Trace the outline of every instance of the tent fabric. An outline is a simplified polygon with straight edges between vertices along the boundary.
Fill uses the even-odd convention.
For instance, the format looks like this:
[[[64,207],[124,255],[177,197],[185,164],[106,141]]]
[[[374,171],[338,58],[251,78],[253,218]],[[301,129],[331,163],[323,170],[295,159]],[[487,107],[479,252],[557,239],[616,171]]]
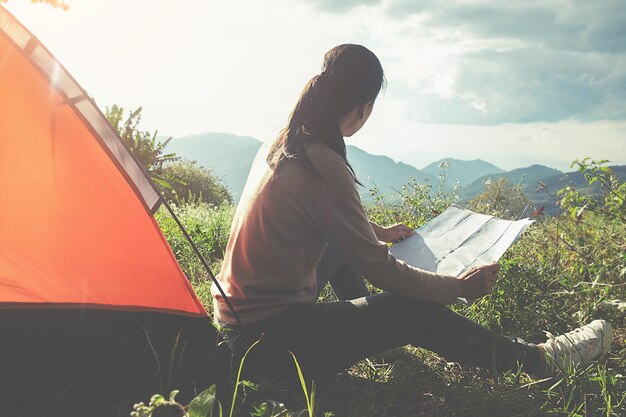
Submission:
[[[0,5],[0,308],[65,308],[72,307],[135,311],[154,311],[206,317],[206,312],[179,266],[157,223],[149,211],[157,205],[152,185],[93,102],[44,47]]]
[[[0,5],[0,32],[9,39],[13,41],[15,46],[22,51],[25,56],[57,90],[63,96],[67,99],[68,103],[74,106],[77,114],[85,119],[89,127],[94,130],[94,134],[112,155],[145,203],[147,207],[153,214],[159,206],[160,198],[158,192],[144,174],[141,166],[135,159],[121,141],[114,130],[93,102],[65,69],[40,42],[5,9]]]

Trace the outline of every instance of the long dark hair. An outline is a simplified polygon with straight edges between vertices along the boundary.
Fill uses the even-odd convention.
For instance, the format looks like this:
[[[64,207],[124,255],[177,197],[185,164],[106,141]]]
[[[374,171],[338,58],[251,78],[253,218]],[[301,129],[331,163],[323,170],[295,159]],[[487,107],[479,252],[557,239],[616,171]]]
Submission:
[[[287,125],[279,134],[273,143],[266,161],[275,172],[285,160],[297,159],[319,175],[304,151],[305,142],[318,141],[325,144],[342,157],[354,175],[354,171],[347,160],[345,141],[336,121],[362,104],[374,101],[385,82],[384,73],[380,62],[373,52],[360,45],[350,44],[342,44],[331,49],[325,54],[321,73],[311,78],[305,86],[289,118]]]

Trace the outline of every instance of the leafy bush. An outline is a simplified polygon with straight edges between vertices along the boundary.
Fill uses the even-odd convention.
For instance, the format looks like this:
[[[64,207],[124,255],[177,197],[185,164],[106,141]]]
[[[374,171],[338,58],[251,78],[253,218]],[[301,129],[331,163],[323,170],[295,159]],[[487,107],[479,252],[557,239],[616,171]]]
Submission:
[[[172,201],[182,205],[187,202],[196,203],[204,202],[215,205],[220,205],[224,203],[233,204],[232,196],[225,185],[209,168],[199,165],[196,161],[182,160],[173,153],[166,153],[167,146],[172,138],[162,140],[157,137],[157,131],[150,133],[139,128],[141,117],[142,108],[130,111],[126,117],[124,108],[115,105],[106,109],[105,115],[112,127],[118,131],[120,137],[147,172],[168,201]]]
[[[467,207],[474,211],[491,214],[500,218],[514,220],[522,217],[531,205],[530,201],[524,192],[525,185],[521,184],[516,185],[511,183],[511,181],[505,177],[501,177],[494,180],[489,180],[485,191],[468,202]]]
[[[199,203],[205,203],[216,206],[224,204],[232,204],[233,200],[232,196],[228,189],[213,172],[212,170],[200,165],[195,161],[184,160],[167,164],[163,169],[163,175],[171,186],[168,188],[164,188],[162,192],[169,201],[174,201],[181,205],[188,202],[196,204]]]
[[[413,176],[401,187],[395,199],[387,201],[383,195],[377,187],[371,188],[370,193],[374,200],[374,204],[367,206],[366,210],[370,220],[380,225],[391,225],[397,223],[403,223],[412,228],[417,228],[444,211],[452,204],[458,201],[458,195],[460,188],[457,182],[454,186],[452,192],[445,192],[446,175],[447,163],[442,163],[440,167],[439,183],[435,186],[429,182],[419,183]]]
[[[575,162],[590,184],[601,183],[601,192],[596,195],[586,195],[568,186],[558,192],[564,214],[556,217],[543,216],[541,210],[535,210],[536,223],[506,255],[502,261],[501,278],[493,294],[482,299],[470,307],[459,307],[462,313],[498,332],[523,337],[530,341],[537,342],[545,341],[544,330],[559,334],[597,318],[605,318],[619,329],[626,325],[622,300],[626,299],[626,225],[624,221],[624,201],[626,186],[613,177],[611,171],[603,166],[604,161],[596,162]],[[619,335],[609,355],[609,363],[593,364],[585,369],[573,370],[550,386],[534,390],[533,394],[543,410],[566,415],[622,415],[626,410],[626,381],[622,375],[626,369],[624,340]],[[500,207],[488,206],[497,214],[502,214]]]
[[[573,163],[593,187],[565,187],[553,197],[559,199],[563,214],[555,217],[544,216],[541,208],[534,207],[536,222],[508,252],[501,261],[500,279],[493,293],[470,306],[458,304],[452,307],[461,313],[501,334],[520,337],[536,343],[545,341],[544,330],[557,335],[597,318],[607,319],[617,330],[617,337],[605,363],[601,361],[583,369],[570,370],[564,376],[542,384],[530,382],[527,377],[516,373],[500,376],[494,382],[489,372],[464,369],[450,373],[449,367],[441,368],[435,354],[426,351],[407,349],[429,366],[419,371],[422,379],[431,382],[422,389],[432,393],[445,393],[447,413],[437,408],[439,415],[507,415],[515,410],[521,415],[543,415],[547,413],[571,416],[620,416],[626,414],[626,349],[623,329],[626,325],[626,198],[626,184],[615,177],[604,161],[584,160]],[[457,197],[433,189],[431,183],[419,184],[412,180],[400,190],[397,201],[388,203],[374,191],[376,204],[367,210],[373,220],[385,224],[399,222],[418,227],[447,208]],[[510,219],[518,218],[522,212],[529,213],[531,208],[523,188],[503,179],[488,184],[486,191],[467,204],[473,210]],[[376,405],[359,403],[358,407],[376,409]],[[352,371],[359,372],[367,365],[356,365]],[[332,404],[340,407],[345,400],[337,399]],[[375,382],[380,377],[376,374],[368,376]],[[498,394],[493,399],[489,392]]]
[[[130,112],[124,121],[124,116],[125,112],[123,108],[116,105],[105,109],[105,115],[112,127],[118,131],[120,137],[157,184],[163,188],[170,188],[170,184],[163,176],[163,168],[166,163],[173,162],[179,159],[174,153],[165,154],[165,150],[171,138],[161,141],[157,136],[157,131],[152,133],[140,130],[139,125],[141,118],[142,107]]]
[[[580,219],[585,210],[596,213],[604,217],[611,218],[622,222],[626,222],[626,183],[619,180],[608,166],[606,166],[607,160],[596,161],[586,158],[581,161],[576,160],[571,167],[577,167],[579,172],[583,174],[590,185],[596,184],[600,184],[600,193],[590,195],[583,193],[571,186],[566,187],[559,191],[558,194],[562,199],[560,204],[569,210],[570,216],[574,219]]]

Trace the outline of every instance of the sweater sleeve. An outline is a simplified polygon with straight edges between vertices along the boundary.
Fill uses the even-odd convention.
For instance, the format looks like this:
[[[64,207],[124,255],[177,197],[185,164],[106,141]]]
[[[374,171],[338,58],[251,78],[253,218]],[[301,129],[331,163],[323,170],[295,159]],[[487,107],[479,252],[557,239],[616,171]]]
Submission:
[[[368,281],[377,288],[416,299],[443,304],[451,304],[460,294],[459,280],[455,277],[440,275],[413,267],[394,257],[389,251],[387,245],[378,241],[369,222],[357,192],[354,178],[343,160],[338,156],[317,167],[322,179],[314,184],[309,191],[309,196],[307,208],[309,218],[326,238],[336,246],[349,264],[365,276]]]

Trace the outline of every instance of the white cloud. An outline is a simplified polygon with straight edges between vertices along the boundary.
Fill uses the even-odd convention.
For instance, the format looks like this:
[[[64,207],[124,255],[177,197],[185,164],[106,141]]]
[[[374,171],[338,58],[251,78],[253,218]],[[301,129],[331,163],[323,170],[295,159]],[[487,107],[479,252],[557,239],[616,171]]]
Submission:
[[[482,159],[508,170],[540,163],[566,172],[574,160],[589,157],[596,159],[608,159],[617,165],[626,165],[626,121],[603,121],[587,122],[565,121],[550,123],[537,123],[486,125],[481,126],[457,124],[453,125],[411,122],[402,117],[404,103],[383,97],[376,106],[370,122],[348,142],[375,154],[385,154],[398,161],[409,163],[420,169],[434,161],[447,157],[465,160]]]
[[[608,0],[600,2],[568,1],[461,1],[445,0],[431,1],[385,0],[369,8],[376,11],[376,18],[371,20],[371,33],[384,35],[376,37],[387,55],[384,61],[392,80],[404,84],[403,88],[412,91],[412,108],[406,116],[417,122],[484,124],[547,122],[574,119],[582,121],[626,119],[626,27],[626,4],[620,0]]]
[[[332,2],[280,0],[269,2],[188,0],[184,2],[97,0],[72,2],[70,11],[63,12],[44,6],[11,0],[7,6],[41,39],[101,105],[119,104],[129,107],[145,106],[143,127],[178,136],[205,131],[224,131],[267,139],[281,128],[306,81],[318,71],[324,52],[334,45],[347,42],[363,43],[380,56],[390,84],[384,97],[380,99],[370,123],[352,142],[370,151],[384,153],[420,167],[442,157],[483,158],[510,169],[537,161],[563,169],[576,157],[612,158],[618,163],[626,163],[624,129],[626,114],[626,48],[623,3],[609,1],[601,8],[594,2],[421,2],[392,0],[350,3],[350,7],[332,13]]]

